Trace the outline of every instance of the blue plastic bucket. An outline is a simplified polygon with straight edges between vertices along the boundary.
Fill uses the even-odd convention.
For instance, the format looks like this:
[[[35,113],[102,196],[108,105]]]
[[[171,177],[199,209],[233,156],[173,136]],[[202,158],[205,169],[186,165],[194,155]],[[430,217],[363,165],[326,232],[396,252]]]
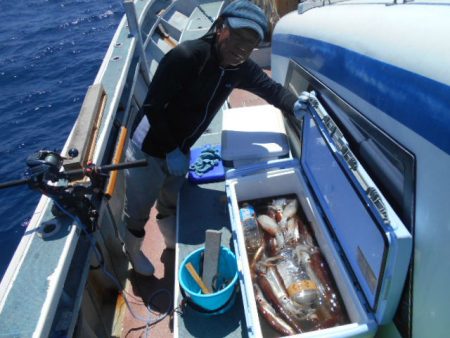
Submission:
[[[221,247],[219,258],[219,267],[218,275],[228,281],[228,284],[222,289],[216,292],[209,294],[203,294],[200,287],[195,281],[187,269],[186,264],[190,262],[198,273],[200,270],[202,253],[204,248],[197,249],[187,256],[182,263],[179,270],[179,282],[187,298],[198,306],[207,311],[211,312],[218,310],[226,304],[233,295],[238,278],[237,265],[235,255],[227,247]]]

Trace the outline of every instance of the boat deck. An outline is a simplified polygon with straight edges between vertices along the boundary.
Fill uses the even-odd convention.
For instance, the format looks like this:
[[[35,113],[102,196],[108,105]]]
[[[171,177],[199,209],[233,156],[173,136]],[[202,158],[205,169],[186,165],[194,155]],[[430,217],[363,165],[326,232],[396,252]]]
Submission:
[[[167,309],[169,302],[167,294],[160,290],[168,290],[173,297],[175,311],[159,322],[147,328],[145,322],[134,318],[123,302],[118,305],[122,309],[123,320],[120,332],[116,336],[131,338],[141,337],[245,337],[247,334],[241,296],[237,294],[234,304],[225,314],[214,316],[199,313],[188,307],[180,308],[182,298],[180,294],[177,279],[177,272],[180,263],[186,255],[203,245],[207,229],[222,230],[222,245],[232,248],[232,243],[224,181],[197,185],[187,182],[180,193],[178,241],[176,250],[165,249],[164,242],[155,221],[156,211],[152,209],[149,220],[146,226],[147,235],[143,246],[143,250],[151,260],[155,267],[155,274],[151,277],[142,277],[134,273],[130,274],[126,287],[128,298],[133,310],[138,316],[155,320]],[[267,104],[264,100],[248,92],[241,90],[234,90],[229,99],[230,108]],[[217,114],[207,131],[194,146],[200,146],[206,144],[220,144],[222,114]],[[154,292],[159,292],[149,306],[152,312],[148,312],[147,305]]]

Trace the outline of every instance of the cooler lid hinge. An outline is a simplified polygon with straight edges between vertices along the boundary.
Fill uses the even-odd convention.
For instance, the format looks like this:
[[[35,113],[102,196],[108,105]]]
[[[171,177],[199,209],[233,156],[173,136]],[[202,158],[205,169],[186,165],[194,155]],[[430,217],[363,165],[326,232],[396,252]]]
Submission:
[[[334,122],[330,117],[331,116],[327,115],[323,117],[323,122],[331,136],[333,137],[334,134],[337,129],[337,128]]]
[[[341,153],[348,165],[353,171],[357,170],[358,164],[357,160],[355,158],[351,152],[347,145],[342,145],[342,146],[340,149]]]
[[[310,92],[312,93],[303,92],[302,95],[310,105],[322,122],[329,134],[329,138],[334,142],[334,147],[340,154],[352,171],[357,172],[358,170],[359,162],[358,161],[350,149],[349,145],[345,137],[331,117],[319,102],[314,91]],[[365,190],[367,197],[373,204],[383,222],[386,224],[390,223],[390,222],[386,208],[378,191],[375,187],[370,186],[360,175],[354,175],[359,177],[358,181]]]
[[[338,151],[341,153],[344,159],[347,163],[350,169],[354,171],[358,169],[358,162],[350,150],[346,140],[344,136],[337,126],[333,120],[319,103],[319,102],[314,92],[311,92],[308,97],[308,101],[313,109],[315,110],[322,121],[328,132],[330,136],[334,141]],[[302,94],[306,96],[306,92]]]
[[[368,197],[372,202],[378,211],[384,223],[389,223],[389,219],[386,208],[377,190],[373,187],[368,187],[366,191]]]

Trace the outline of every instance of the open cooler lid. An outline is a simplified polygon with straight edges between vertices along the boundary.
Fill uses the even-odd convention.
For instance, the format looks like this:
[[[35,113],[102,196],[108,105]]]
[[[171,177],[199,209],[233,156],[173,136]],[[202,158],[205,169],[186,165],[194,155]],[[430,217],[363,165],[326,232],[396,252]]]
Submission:
[[[400,298],[406,276],[412,248],[412,237],[351,151],[342,133],[312,92],[307,94],[307,107],[303,125],[303,137],[301,163],[305,173],[328,223],[335,235],[365,297],[379,324],[385,324],[392,320]]]

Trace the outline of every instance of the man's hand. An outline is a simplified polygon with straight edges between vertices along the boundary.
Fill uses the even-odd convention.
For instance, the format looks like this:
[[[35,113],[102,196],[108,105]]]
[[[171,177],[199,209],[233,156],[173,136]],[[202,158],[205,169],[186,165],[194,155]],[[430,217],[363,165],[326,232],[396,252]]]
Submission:
[[[294,116],[299,120],[303,119],[304,116],[308,107],[309,93],[305,92],[302,92],[298,98],[298,100],[294,103],[294,107],[293,112],[294,110]]]
[[[187,173],[189,166],[189,156],[185,154],[178,148],[177,148],[167,154],[166,156],[166,160],[168,168],[170,174],[176,176],[183,176]]]

